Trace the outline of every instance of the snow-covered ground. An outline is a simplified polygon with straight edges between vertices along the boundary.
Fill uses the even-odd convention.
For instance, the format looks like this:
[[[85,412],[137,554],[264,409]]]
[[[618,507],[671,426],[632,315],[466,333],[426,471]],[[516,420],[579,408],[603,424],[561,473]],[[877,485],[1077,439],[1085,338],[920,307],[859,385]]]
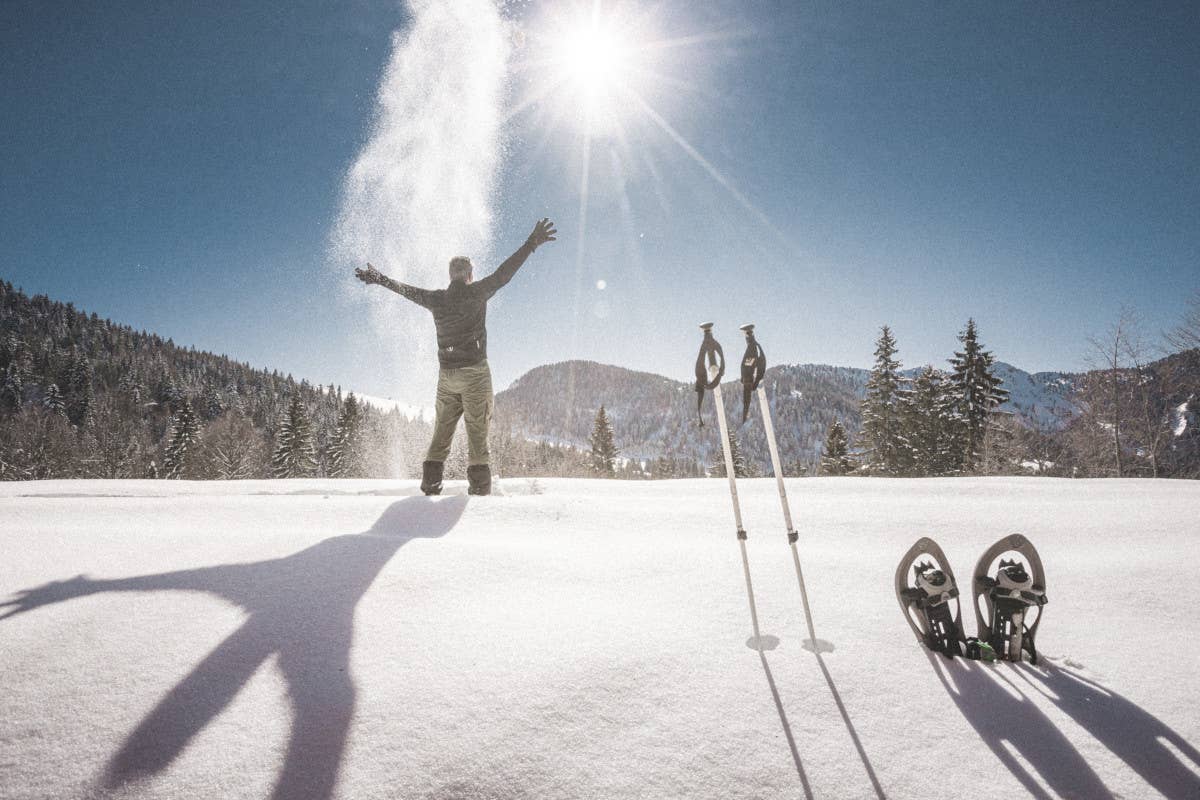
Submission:
[[[746,645],[751,626],[725,482],[503,481],[499,498],[418,497],[413,482],[329,481],[214,483],[64,481],[0,485],[0,603],[0,692],[0,797],[294,798],[713,798],[1200,797],[1199,624],[1194,610],[1200,554],[1200,482],[1076,481],[1031,478],[934,480],[813,479],[789,481],[821,655],[806,650],[801,607],[772,482],[742,482],[750,561],[762,627],[779,645],[760,654]],[[1013,531],[1030,537],[1047,563],[1049,604],[1038,639],[1045,666],[948,662],[919,648],[901,617],[890,585],[897,559],[922,534],[938,539],[961,578],[988,544]]]

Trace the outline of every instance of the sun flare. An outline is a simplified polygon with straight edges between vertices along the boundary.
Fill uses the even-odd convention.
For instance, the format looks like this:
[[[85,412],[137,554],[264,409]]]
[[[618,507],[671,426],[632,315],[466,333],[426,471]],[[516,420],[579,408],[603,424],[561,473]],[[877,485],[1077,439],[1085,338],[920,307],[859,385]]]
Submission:
[[[604,88],[611,82],[618,80],[628,54],[627,45],[613,32],[594,25],[584,25],[568,33],[559,47],[557,58],[576,88],[585,91],[593,91]]]
[[[620,128],[621,96],[632,90],[637,90],[638,43],[607,20],[586,16],[567,23],[555,36],[555,45],[552,50],[550,70],[562,82],[566,101],[574,108],[576,121],[594,134],[614,133]]]
[[[738,40],[753,37],[753,31],[729,24],[710,30],[669,31],[689,22],[686,15],[674,14],[663,4],[641,4],[620,0],[582,0],[548,5],[543,14],[513,36],[517,53],[514,63],[515,101],[506,114],[506,122],[527,114],[531,117],[527,131],[534,134],[532,153],[536,157],[549,142],[570,148],[560,152],[578,165],[575,318],[581,311],[586,261],[588,216],[593,170],[602,178],[611,175],[624,231],[631,239],[637,228],[636,210],[626,187],[629,178],[651,179],[660,202],[666,193],[666,181],[656,163],[665,156],[664,143],[687,158],[793,254],[796,248],[749,197],[671,122],[670,118],[688,114],[715,95],[704,79],[709,52],[728,58]],[[595,283],[597,291],[604,291],[609,284],[602,280]],[[604,156],[594,160],[593,149]]]

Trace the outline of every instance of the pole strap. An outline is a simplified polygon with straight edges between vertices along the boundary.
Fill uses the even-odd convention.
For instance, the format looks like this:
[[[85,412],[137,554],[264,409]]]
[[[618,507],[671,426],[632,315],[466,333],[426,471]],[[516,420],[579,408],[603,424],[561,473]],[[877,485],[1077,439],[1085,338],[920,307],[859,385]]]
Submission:
[[[725,371],[725,358],[721,346],[715,339],[712,333],[712,323],[703,323],[700,328],[704,331],[704,337],[695,364],[695,390],[697,394],[697,414],[700,427],[704,427],[701,412],[703,399],[705,390],[719,391],[719,385]],[[715,376],[710,378],[712,367],[716,367]]]
[[[741,363],[741,381],[743,385],[743,411],[742,424],[746,422],[753,392],[757,390],[765,375],[766,367],[765,352],[754,337],[754,324],[746,324],[739,328],[745,332],[747,347]]]

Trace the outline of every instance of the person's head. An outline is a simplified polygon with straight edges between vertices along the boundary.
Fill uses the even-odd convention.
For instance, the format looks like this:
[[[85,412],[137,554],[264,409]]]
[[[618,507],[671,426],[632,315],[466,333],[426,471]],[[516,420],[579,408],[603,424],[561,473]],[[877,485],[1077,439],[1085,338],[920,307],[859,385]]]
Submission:
[[[449,263],[449,274],[451,281],[460,280],[469,284],[473,278],[473,266],[469,258],[464,256],[459,256],[451,259]]]

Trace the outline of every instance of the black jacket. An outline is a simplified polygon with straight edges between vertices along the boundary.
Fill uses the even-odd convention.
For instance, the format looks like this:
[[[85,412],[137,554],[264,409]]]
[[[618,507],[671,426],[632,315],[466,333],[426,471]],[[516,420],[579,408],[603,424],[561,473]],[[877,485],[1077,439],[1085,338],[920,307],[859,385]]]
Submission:
[[[453,280],[446,289],[434,290],[423,289],[388,279],[383,280],[384,285],[408,299],[428,309],[433,313],[437,336],[439,364],[444,368],[456,368],[474,365],[487,358],[486,306],[489,299],[501,288],[509,282],[535,248],[528,240],[491,274],[484,278],[469,284],[460,280]]]

